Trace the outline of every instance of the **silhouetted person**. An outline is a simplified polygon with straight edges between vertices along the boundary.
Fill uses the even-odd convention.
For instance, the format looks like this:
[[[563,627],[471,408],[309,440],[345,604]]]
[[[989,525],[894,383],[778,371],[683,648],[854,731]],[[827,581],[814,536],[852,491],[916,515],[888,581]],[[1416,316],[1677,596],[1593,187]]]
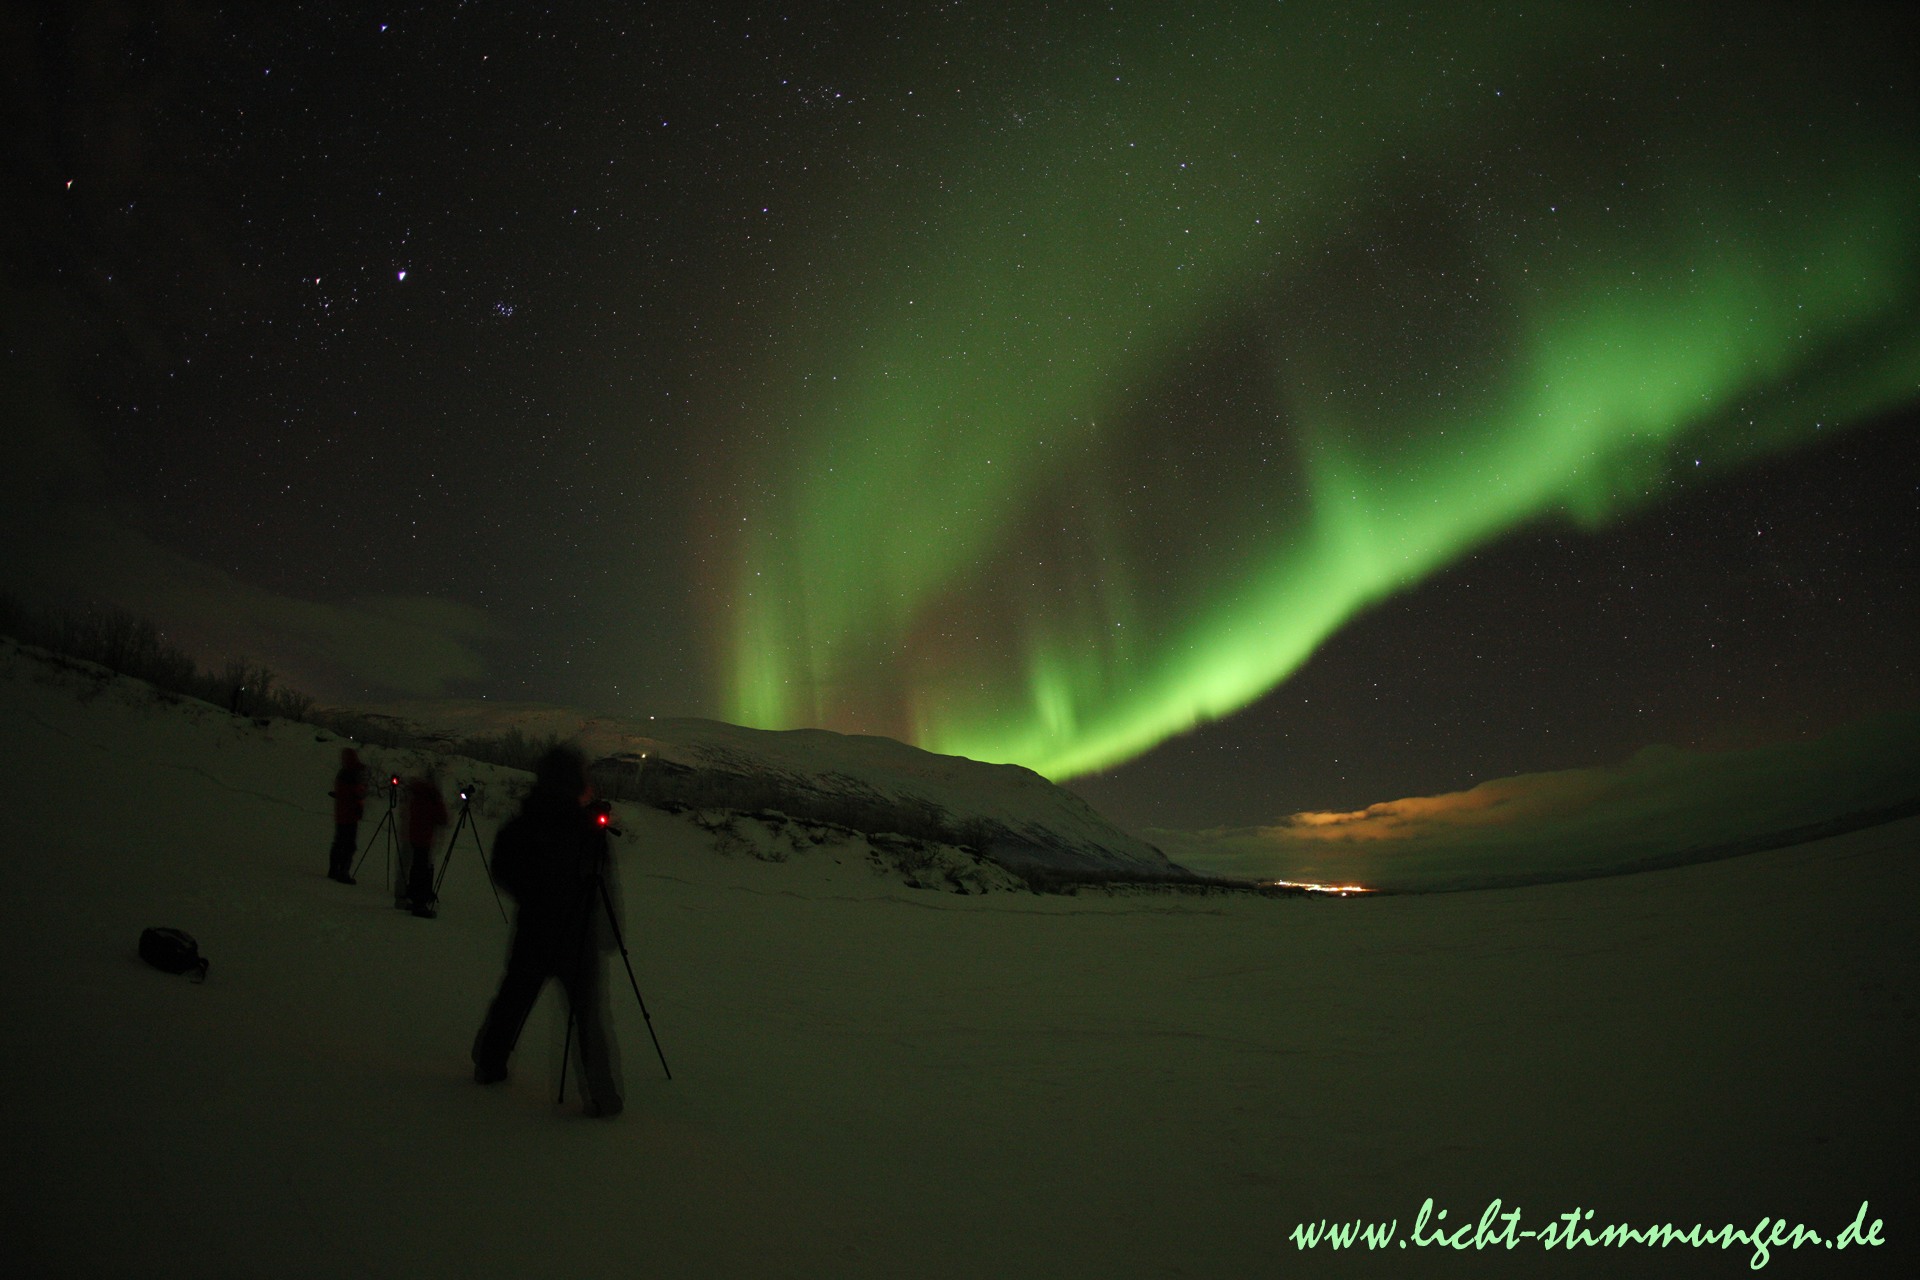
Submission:
[[[437,767],[431,766],[408,781],[408,827],[411,856],[405,898],[414,916],[433,919],[437,912],[432,849],[438,833],[448,822],[448,813],[440,787]]]
[[[494,880],[516,900],[518,910],[507,969],[473,1047],[476,1080],[484,1084],[506,1079],[508,1062],[527,1016],[549,978],[558,978],[566,991],[579,1050],[588,1116],[612,1117],[624,1107],[612,1067],[612,1049],[602,999],[607,930],[601,895],[608,859],[607,834],[588,805],[592,797],[582,754],[572,748],[554,747],[538,762],[535,785],[519,812],[496,835],[492,865]]]
[[[366,771],[354,748],[343,748],[340,755],[341,764],[330,793],[334,800],[335,835],[330,851],[329,878],[350,885],[356,883],[350,871],[357,847],[357,830],[364,813],[364,800],[367,790]]]

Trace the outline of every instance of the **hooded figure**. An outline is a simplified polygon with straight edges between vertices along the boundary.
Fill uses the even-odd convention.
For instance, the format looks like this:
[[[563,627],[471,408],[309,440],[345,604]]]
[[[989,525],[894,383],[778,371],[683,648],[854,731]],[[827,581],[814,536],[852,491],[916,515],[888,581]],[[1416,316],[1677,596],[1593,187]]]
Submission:
[[[492,870],[495,882],[515,899],[518,909],[507,969],[474,1044],[475,1080],[484,1084],[506,1079],[508,1062],[527,1016],[549,978],[558,978],[565,989],[578,1046],[588,1116],[613,1117],[624,1107],[612,1065],[613,1051],[604,1011],[604,879],[608,862],[607,833],[588,806],[593,796],[580,751],[556,746],[538,763],[535,785],[518,814],[501,828],[494,843]]]
[[[447,822],[448,814],[440,786],[437,766],[430,767],[408,781],[408,819],[409,841],[412,856],[404,893],[397,902],[405,901],[414,916],[431,919],[437,914],[437,901],[434,883],[432,848],[438,832]]]
[[[357,845],[357,827],[363,816],[365,795],[367,791],[366,772],[354,748],[342,748],[340,756],[340,768],[336,775],[333,789],[330,793],[334,800],[335,837],[330,850],[329,878],[350,885],[356,883],[351,874],[351,866]]]

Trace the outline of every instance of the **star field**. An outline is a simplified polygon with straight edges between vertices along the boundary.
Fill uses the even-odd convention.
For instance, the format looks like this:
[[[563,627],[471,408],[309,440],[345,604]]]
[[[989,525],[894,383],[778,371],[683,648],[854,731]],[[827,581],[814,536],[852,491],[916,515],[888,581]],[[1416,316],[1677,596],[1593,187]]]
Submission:
[[[1621,758],[1649,742],[1727,746],[1809,733],[1916,694],[1912,660],[1917,179],[1909,19],[1876,8],[1699,10],[1680,17],[1491,5],[1430,18],[1382,7],[732,6],[332,6],[244,16],[197,4],[79,4],[21,17],[8,31],[7,365],[9,589],[37,599],[131,606],[211,658],[243,650],[329,700],[468,694],[875,733],[1072,777],[1100,807],[1131,823],[1240,823]]]

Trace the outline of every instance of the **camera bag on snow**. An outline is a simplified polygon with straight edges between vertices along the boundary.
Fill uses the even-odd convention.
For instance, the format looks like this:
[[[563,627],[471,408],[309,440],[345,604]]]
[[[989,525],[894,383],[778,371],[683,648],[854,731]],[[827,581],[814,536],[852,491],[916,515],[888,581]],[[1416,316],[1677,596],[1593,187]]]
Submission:
[[[168,927],[151,927],[144,930],[139,943],[139,954],[142,959],[157,968],[170,973],[193,973],[195,982],[204,982],[209,968],[209,961],[199,954],[197,943],[193,937],[183,931]]]

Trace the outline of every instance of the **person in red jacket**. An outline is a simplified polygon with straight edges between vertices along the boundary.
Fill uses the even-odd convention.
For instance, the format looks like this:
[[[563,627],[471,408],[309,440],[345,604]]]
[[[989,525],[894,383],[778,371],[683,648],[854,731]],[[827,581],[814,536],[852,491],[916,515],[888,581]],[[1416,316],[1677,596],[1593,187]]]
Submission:
[[[357,829],[364,812],[364,798],[367,791],[366,771],[354,748],[342,748],[340,764],[331,793],[334,800],[335,837],[330,850],[329,878],[350,885],[355,883],[350,869],[357,846]]]
[[[441,791],[437,767],[430,766],[408,781],[408,827],[412,858],[405,898],[414,916],[432,919],[437,913],[432,850],[439,830],[447,824],[448,814]]]

